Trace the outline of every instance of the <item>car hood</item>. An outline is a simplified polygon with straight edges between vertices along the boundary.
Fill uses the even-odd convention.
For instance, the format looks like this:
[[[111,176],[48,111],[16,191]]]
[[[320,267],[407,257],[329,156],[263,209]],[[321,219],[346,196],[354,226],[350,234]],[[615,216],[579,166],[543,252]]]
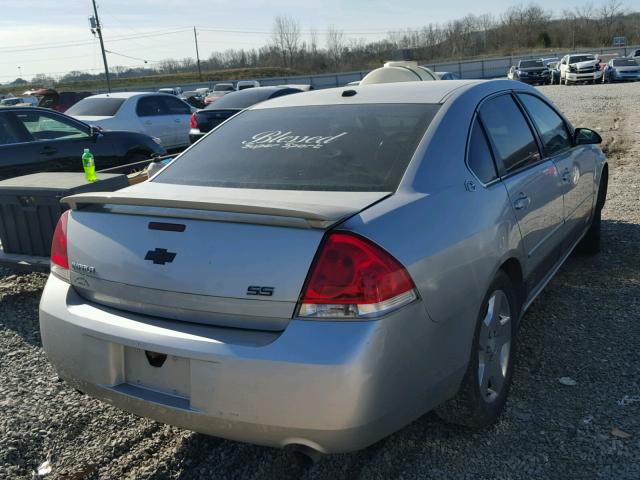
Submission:
[[[635,65],[637,66],[615,66],[611,68],[619,72],[639,72],[640,70],[640,65]]]
[[[597,60],[589,60],[591,61],[587,61],[570,63],[571,66],[574,66],[578,68],[578,69],[590,67],[593,67],[601,63]]]

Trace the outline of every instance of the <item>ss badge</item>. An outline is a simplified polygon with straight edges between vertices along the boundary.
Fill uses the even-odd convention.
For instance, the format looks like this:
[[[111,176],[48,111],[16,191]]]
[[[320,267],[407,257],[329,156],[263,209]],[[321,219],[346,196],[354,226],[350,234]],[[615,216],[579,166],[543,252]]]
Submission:
[[[247,289],[246,295],[270,296],[272,296],[274,292],[274,287],[258,286],[249,286]]]

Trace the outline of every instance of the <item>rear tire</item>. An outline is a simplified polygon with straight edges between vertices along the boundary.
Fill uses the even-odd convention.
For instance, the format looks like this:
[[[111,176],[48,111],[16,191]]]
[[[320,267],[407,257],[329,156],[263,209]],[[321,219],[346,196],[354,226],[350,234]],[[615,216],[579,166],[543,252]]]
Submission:
[[[469,364],[458,393],[450,400],[436,409],[435,413],[445,421],[473,428],[483,428],[496,422],[504,407],[512,379],[516,337],[520,308],[512,282],[506,273],[500,271],[496,276],[483,300],[476,324]]]

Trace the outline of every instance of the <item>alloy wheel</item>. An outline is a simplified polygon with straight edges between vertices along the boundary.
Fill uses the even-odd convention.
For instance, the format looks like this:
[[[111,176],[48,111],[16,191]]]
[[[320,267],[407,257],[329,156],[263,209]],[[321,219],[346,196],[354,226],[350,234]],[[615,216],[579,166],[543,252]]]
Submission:
[[[487,302],[487,309],[480,328],[478,342],[478,379],[481,396],[487,403],[491,403],[499,397],[505,384],[510,360],[512,333],[511,309],[506,294],[501,290],[495,290]]]

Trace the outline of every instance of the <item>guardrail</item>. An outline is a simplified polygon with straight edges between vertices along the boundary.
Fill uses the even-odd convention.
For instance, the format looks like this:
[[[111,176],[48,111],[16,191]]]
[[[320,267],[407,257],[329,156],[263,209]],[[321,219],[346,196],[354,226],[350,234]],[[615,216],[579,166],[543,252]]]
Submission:
[[[472,58],[440,62],[418,61],[419,64],[426,66],[435,71],[446,71],[456,73],[463,79],[487,79],[501,77],[505,77],[509,68],[521,59],[542,58],[560,58],[569,53],[619,54],[624,57],[640,46],[629,46],[625,47],[613,47],[590,49],[577,49],[546,51],[537,51],[515,55],[495,57]],[[303,84],[310,85],[317,89],[340,87],[350,82],[361,80],[370,70],[354,71],[322,74],[273,77],[248,79],[258,81],[264,86],[288,84]],[[166,84],[144,87],[122,88],[114,88],[113,91],[155,91],[160,88],[180,86],[184,91],[194,90],[198,88],[212,88],[217,83],[223,83],[234,82],[235,80],[223,80],[182,84]]]

